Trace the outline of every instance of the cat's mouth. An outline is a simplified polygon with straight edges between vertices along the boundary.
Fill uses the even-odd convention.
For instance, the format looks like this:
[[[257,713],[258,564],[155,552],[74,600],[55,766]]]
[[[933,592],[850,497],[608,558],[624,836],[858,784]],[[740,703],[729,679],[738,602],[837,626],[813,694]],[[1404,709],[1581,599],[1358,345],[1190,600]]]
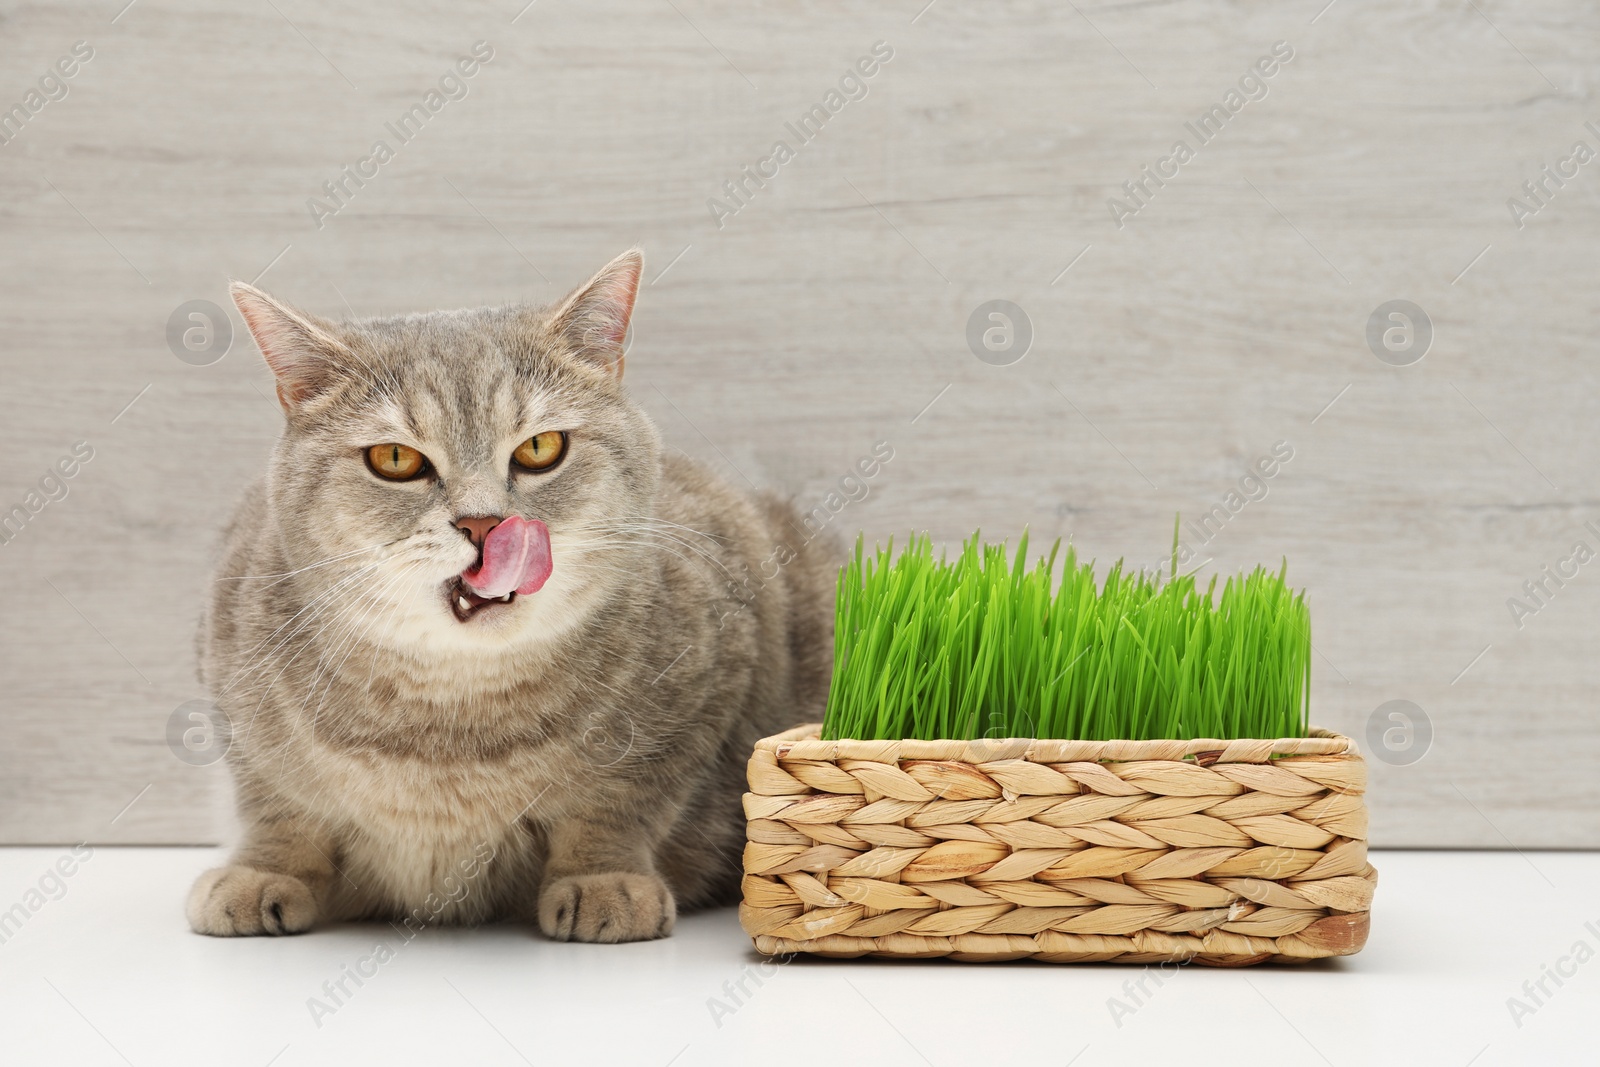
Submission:
[[[453,613],[463,623],[494,604],[509,604],[519,595],[533,594],[542,588],[552,572],[551,546],[547,527],[538,519],[526,520],[515,514],[499,520],[483,539],[477,561],[446,585],[446,595]]]
[[[465,623],[479,613],[494,605],[510,604],[518,597],[515,591],[509,592],[499,597],[483,597],[468,586],[459,576],[446,583],[445,590],[450,609],[458,621]]]

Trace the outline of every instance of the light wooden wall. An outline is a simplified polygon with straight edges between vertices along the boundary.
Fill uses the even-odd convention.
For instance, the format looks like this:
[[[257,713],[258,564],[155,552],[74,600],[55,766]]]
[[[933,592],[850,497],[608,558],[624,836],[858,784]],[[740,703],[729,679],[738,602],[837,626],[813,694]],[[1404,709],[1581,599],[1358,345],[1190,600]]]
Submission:
[[[195,769],[174,757],[164,737],[173,709],[197,697],[191,635],[221,526],[238,488],[260,465],[280,423],[269,379],[236,317],[233,349],[209,367],[180,362],[164,339],[168,315],[193,298],[222,304],[232,276],[331,316],[554,297],[634,241],[649,255],[628,372],[671,444],[749,482],[784,487],[810,507],[880,438],[896,451],[868,495],[834,520],[876,538],[924,527],[941,537],[1069,534],[1087,555],[1153,562],[1167,550],[1175,510],[1192,516],[1221,501],[1256,459],[1286,440],[1294,456],[1203,552],[1221,572],[1285,557],[1315,605],[1315,721],[1362,738],[1380,704],[1412,700],[1432,722],[1432,749],[1410,766],[1373,760],[1373,838],[1382,845],[1600,846],[1599,562],[1590,563],[1519,629],[1506,601],[1600,523],[1596,270],[1600,161],[1584,166],[1519,230],[1506,200],[1592,132],[1600,20],[1586,4],[1298,2],[1135,5],[936,3],[752,5],[702,0],[372,4],[71,1],[0,8],[0,105],[10,105],[82,39],[95,55],[0,153],[0,505],[9,508],[79,440],[95,455],[0,553],[0,841],[206,842],[224,832],[228,793],[220,765]],[[337,215],[315,228],[305,202],[372,143],[479,39],[495,56]],[[1177,139],[1280,39],[1295,57],[1120,230],[1106,202]],[[880,39],[895,53],[825,128],[719,229],[706,200],[755,162]],[[1414,366],[1386,366],[1365,343],[1368,316],[1393,298],[1418,303],[1433,322],[1432,349]],[[964,339],[972,309],[995,298],[1022,306],[1035,332],[1027,357],[1008,367],[980,362]]]

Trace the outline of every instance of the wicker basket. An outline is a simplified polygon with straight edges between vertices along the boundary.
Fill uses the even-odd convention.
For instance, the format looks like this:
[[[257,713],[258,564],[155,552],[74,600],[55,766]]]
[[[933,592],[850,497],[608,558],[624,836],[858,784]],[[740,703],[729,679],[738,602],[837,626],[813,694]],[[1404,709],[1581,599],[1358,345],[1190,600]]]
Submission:
[[[759,741],[749,764],[741,923],[761,953],[1003,960],[1154,962],[1181,960],[1220,965],[1293,962],[1355,953],[1364,945],[1376,872],[1366,861],[1365,764],[1350,739],[1318,729],[1305,739],[1093,742],[1021,739],[961,741],[821,741],[815,724]]]

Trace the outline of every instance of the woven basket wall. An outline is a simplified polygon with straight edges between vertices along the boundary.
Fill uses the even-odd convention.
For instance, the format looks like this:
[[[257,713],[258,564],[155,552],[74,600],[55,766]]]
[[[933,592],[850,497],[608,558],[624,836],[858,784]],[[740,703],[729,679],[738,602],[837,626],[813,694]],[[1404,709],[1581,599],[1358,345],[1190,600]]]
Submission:
[[[1053,962],[1190,960],[1219,965],[1288,962],[1355,953],[1364,945],[1376,873],[1366,860],[1365,764],[1350,739],[1315,729],[1307,739],[1088,742],[1020,739],[964,741],[821,741],[815,724],[759,741],[749,764],[741,923],[763,954],[802,952],[828,956],[948,957],[969,962],[1031,958]]]

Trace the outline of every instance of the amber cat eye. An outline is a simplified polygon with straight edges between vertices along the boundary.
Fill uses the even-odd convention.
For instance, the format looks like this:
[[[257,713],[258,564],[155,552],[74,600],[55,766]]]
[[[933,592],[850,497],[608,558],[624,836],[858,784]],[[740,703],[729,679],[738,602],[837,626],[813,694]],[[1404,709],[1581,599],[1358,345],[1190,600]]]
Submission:
[[[426,458],[417,450],[404,445],[391,443],[372,446],[366,452],[368,464],[374,472],[385,478],[393,480],[407,480],[417,477],[426,472],[428,465]]]
[[[566,432],[556,431],[545,431],[521,443],[513,453],[513,459],[516,464],[528,470],[543,471],[552,468],[564,455],[567,443]]]

